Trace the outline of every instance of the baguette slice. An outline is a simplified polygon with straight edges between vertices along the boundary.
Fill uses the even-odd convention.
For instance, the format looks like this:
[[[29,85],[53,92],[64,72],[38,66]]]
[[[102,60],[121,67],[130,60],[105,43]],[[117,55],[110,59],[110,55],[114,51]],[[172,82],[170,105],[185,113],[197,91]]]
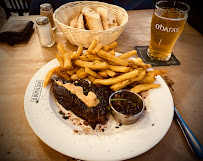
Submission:
[[[103,28],[101,20],[100,14],[96,12],[92,9],[88,7],[84,7],[82,10],[82,14],[84,15],[86,22],[86,24],[89,30],[103,30]]]
[[[116,20],[116,16],[111,12],[107,9],[106,8],[98,7],[96,11],[100,14],[102,21],[102,25],[103,23],[104,30],[116,28],[118,25]]]
[[[80,13],[78,13],[70,22],[70,26],[76,28],[77,28],[78,19],[80,15]]]
[[[79,18],[78,16],[77,28],[81,29],[85,29],[84,24],[83,14],[80,14]]]

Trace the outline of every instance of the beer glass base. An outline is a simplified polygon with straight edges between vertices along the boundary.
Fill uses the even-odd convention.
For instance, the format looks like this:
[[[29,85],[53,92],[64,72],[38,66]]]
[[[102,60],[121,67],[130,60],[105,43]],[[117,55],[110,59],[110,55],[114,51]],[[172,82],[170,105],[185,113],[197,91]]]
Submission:
[[[170,59],[171,55],[171,53],[169,54],[167,55],[169,56],[163,57],[154,56],[157,54],[155,52],[154,54],[150,53],[149,47],[147,51],[147,56],[152,60],[166,61],[168,61]],[[159,52],[157,55],[160,54]]]

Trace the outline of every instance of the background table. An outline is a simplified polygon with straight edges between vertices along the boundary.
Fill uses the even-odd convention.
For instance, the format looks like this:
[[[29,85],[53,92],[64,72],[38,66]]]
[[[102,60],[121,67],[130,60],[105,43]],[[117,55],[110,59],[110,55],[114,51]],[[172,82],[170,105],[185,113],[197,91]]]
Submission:
[[[23,43],[10,46],[4,43],[0,43],[0,160],[11,161],[38,161],[36,160],[56,161],[75,160],[57,152],[42,142],[34,133],[28,123],[24,111],[24,96],[27,85],[35,73],[44,65],[54,58],[54,52],[56,52],[56,45],[50,48],[42,48],[39,43],[36,30],[27,44]],[[202,104],[203,96],[202,94],[203,88],[202,84],[203,80],[203,57],[202,53],[203,49],[203,37],[194,29],[187,24],[186,24],[185,28],[175,45],[173,51],[175,55],[182,64],[178,66],[156,67],[156,69],[164,69],[168,71],[168,76],[176,83],[173,87],[174,91],[172,92],[175,104],[185,121],[202,144],[203,142],[203,130],[202,126],[203,118],[203,111]],[[191,161],[198,160],[191,151],[187,143],[181,130],[175,120],[174,120],[166,136],[153,148],[147,152],[135,158],[129,159],[129,161]],[[122,52],[126,52],[132,50],[136,46],[141,46],[148,45],[150,40],[150,24],[153,10],[140,10],[138,11],[128,11],[129,17],[129,23],[121,35],[118,40],[118,46],[115,51]],[[71,45],[64,37],[58,28],[55,32],[55,36],[57,36],[56,43],[61,42],[67,45],[69,50],[76,51],[76,46]],[[33,23],[38,16],[25,16],[23,17],[10,17],[10,19],[17,19],[32,20]]]

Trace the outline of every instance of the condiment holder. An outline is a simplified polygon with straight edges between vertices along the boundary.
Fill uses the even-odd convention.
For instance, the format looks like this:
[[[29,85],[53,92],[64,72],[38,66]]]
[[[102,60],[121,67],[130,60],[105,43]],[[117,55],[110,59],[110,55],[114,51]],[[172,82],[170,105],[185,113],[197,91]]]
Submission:
[[[129,90],[123,89],[125,90],[120,90],[113,93],[111,95],[109,98],[109,104],[112,110],[111,114],[112,114],[113,117],[116,121],[125,125],[127,125],[135,123],[137,121],[144,110],[144,102],[141,96],[140,95]],[[111,99],[115,96],[113,95],[117,94],[120,93],[125,93],[125,95],[129,96],[130,100],[131,100],[137,103],[137,107],[138,105],[141,109],[142,110],[138,113],[133,115],[131,114],[129,115],[123,114],[116,110],[113,106],[111,102]]]
[[[51,25],[48,17],[43,16],[36,19],[36,28],[39,40],[42,47],[49,47],[53,46],[55,42],[54,39],[52,28],[52,26]]]

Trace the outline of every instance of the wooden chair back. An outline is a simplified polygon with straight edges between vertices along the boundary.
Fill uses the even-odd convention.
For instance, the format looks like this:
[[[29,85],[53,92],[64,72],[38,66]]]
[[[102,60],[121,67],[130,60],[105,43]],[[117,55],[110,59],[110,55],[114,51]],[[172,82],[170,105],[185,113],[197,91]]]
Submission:
[[[30,6],[31,0],[4,0],[0,0],[0,4],[4,10],[7,16],[8,19],[11,15],[11,12],[18,13],[19,16],[23,16],[24,11],[25,12],[29,12],[30,8]],[[6,3],[4,2],[6,1]]]

